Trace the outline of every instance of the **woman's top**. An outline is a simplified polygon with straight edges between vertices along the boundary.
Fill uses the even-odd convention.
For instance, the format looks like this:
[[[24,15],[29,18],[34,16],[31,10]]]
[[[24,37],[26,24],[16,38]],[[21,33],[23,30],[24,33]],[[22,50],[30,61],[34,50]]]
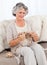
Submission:
[[[7,31],[6,29],[7,35],[6,33],[7,39],[7,44],[9,48],[9,42],[14,39],[17,38],[18,34],[18,33],[23,32],[31,32],[32,30],[30,23],[30,20],[29,22],[25,20],[25,26],[23,27],[22,28],[17,26],[15,20],[11,22],[10,22],[8,26],[7,27]],[[15,49],[18,47],[16,46],[10,49],[12,49],[12,53],[13,51],[15,54]],[[39,33],[37,33],[38,35],[39,37]],[[21,42],[24,44],[25,42]],[[26,42],[26,43],[27,43],[28,42]]]
[[[18,33],[25,32],[31,32],[31,27],[29,26],[27,21],[25,21],[25,25],[26,26],[22,27],[17,26],[15,21],[11,22],[7,27],[7,32],[6,30],[7,34],[6,37],[7,35],[7,43],[9,44],[10,41],[16,38],[17,38]]]

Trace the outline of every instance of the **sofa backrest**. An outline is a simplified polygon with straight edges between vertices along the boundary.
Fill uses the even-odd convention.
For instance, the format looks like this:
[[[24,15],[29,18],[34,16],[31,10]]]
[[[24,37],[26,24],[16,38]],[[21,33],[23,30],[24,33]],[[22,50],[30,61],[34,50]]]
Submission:
[[[25,18],[28,21],[28,24],[30,22],[31,28],[35,32],[38,34],[38,36],[40,37],[40,40],[44,40],[45,41],[47,40],[47,17],[46,16],[30,16],[30,17]],[[7,41],[6,41],[6,28],[10,22],[11,23],[13,20],[5,20],[0,23],[0,41],[4,41],[2,43],[4,45],[4,47],[7,47]],[[1,40],[2,39],[2,40]],[[5,41],[4,40],[5,40]],[[0,43],[1,43],[1,42]]]
[[[47,41],[47,16],[43,16],[43,20],[42,18],[43,23],[43,27],[40,40],[45,41]]]
[[[12,23],[10,22],[14,20],[5,20],[1,22],[0,23],[0,42],[1,46],[4,46],[2,47],[7,48],[8,47],[7,42],[6,33],[6,29],[9,24],[10,23]]]

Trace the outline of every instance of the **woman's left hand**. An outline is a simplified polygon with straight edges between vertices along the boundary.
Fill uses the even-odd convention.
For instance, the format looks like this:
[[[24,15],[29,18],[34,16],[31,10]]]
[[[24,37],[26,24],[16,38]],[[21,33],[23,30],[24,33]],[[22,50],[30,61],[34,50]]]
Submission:
[[[39,39],[38,35],[34,32],[30,32],[30,33],[32,37],[35,42],[39,40]]]

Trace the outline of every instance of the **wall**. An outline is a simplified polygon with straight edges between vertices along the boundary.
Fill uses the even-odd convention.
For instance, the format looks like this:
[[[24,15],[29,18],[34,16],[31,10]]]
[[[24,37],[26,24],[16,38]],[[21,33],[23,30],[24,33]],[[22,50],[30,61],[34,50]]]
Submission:
[[[16,18],[13,16],[12,15],[12,9],[14,5],[18,2],[23,2],[27,7],[28,5],[29,11],[29,12],[28,16],[37,15],[47,15],[47,0],[0,0],[0,21],[8,19]]]

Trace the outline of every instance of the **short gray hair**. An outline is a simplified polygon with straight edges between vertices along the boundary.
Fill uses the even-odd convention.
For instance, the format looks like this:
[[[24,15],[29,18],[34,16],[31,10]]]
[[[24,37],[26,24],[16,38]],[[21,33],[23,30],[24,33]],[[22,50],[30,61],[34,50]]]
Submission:
[[[16,13],[17,9],[24,8],[26,12],[25,16],[28,12],[28,7],[23,4],[23,3],[20,2],[18,3],[13,7],[12,13],[15,17],[16,15]]]

